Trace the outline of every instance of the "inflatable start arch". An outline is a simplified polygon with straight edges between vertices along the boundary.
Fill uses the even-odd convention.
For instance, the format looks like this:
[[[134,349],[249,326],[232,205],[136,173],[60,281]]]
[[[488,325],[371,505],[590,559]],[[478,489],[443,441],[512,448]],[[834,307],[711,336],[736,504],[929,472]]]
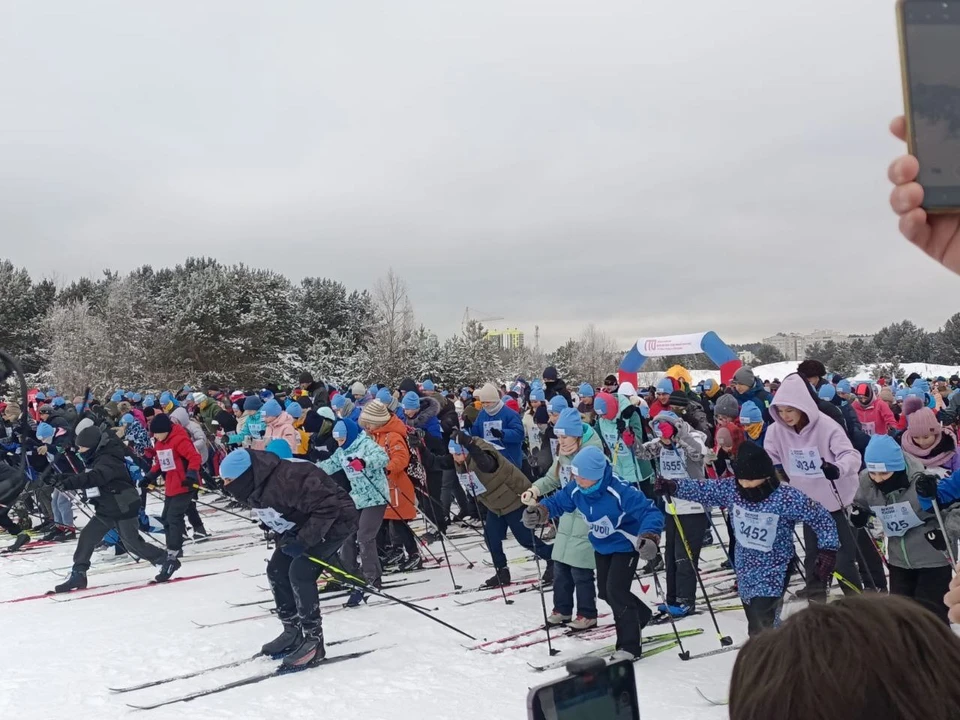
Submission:
[[[640,338],[623,359],[618,372],[621,382],[628,381],[636,385],[638,373],[648,358],[679,355],[706,354],[720,369],[722,383],[729,384],[733,374],[743,365],[736,353],[712,331],[702,333],[650,338]]]

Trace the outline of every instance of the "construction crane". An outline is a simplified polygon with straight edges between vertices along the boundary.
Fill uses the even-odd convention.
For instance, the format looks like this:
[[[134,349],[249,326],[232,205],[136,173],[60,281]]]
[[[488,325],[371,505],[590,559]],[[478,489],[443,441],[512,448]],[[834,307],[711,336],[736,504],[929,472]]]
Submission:
[[[466,307],[465,310],[462,321],[461,330],[465,331],[466,327],[470,320],[474,320],[478,322],[488,322],[499,321],[505,319],[501,316],[496,316],[483,313],[474,308]]]

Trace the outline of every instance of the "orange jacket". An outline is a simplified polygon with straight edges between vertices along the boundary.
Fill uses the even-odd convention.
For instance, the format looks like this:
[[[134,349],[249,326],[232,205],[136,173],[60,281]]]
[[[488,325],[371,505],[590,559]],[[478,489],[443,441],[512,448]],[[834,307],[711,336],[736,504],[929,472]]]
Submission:
[[[389,421],[379,428],[365,431],[387,453],[389,460],[385,469],[388,481],[390,506],[386,509],[384,517],[388,520],[413,520],[416,516],[414,485],[405,471],[411,459],[406,438],[406,426],[394,414]]]

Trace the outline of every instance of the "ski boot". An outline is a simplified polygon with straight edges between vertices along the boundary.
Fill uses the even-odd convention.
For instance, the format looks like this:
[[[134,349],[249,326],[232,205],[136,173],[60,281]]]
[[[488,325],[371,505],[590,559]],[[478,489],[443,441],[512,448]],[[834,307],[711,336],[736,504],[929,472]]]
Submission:
[[[402,566],[404,559],[404,554],[402,550],[398,549],[399,550],[388,551],[380,558],[382,567],[386,568],[396,566]]]
[[[85,573],[77,570],[71,572],[66,581],[54,587],[54,593],[66,593],[75,590],[82,590],[87,588],[87,578]]]
[[[665,567],[662,554],[658,552],[656,557],[645,565],[640,574],[647,575],[657,572],[663,571]]]
[[[625,660],[631,662],[635,661],[642,657],[642,650],[635,653],[629,650],[623,649],[618,649],[610,656],[609,660],[611,663]]]
[[[319,593],[323,594],[324,593],[339,592],[345,589],[343,585],[339,582],[335,580],[331,580],[322,585],[319,589]]]
[[[575,619],[567,624],[568,629],[573,632],[580,632],[597,627],[598,622],[596,618],[589,618],[579,615]]]
[[[350,594],[344,606],[347,608],[357,607],[362,603],[367,603],[368,597],[362,588],[355,588]]]
[[[60,543],[71,541],[76,538],[76,529],[72,527],[60,525],[59,528],[60,528],[53,538],[53,541]]]
[[[401,562],[398,569],[402,572],[408,572],[421,569],[423,566],[423,558],[419,555],[415,555]]]
[[[290,669],[301,668],[323,660],[326,656],[322,629],[318,628],[304,633],[300,644],[282,660],[282,667]]]
[[[572,619],[572,615],[568,614],[563,614],[554,609],[546,620],[548,626],[558,626],[568,624]]]
[[[211,537],[210,533],[203,527],[202,526],[198,527],[193,527],[193,536],[194,540],[198,542],[209,538]]]
[[[55,525],[52,529],[47,532],[38,539],[43,542],[50,542],[54,541],[61,532],[61,525]]]
[[[431,531],[424,534],[422,538],[427,544],[431,544],[439,541],[441,537],[440,533]]]
[[[167,556],[161,565],[159,574],[155,578],[155,583],[164,583],[169,581],[174,573],[182,566],[176,553],[168,552]]]
[[[497,570],[495,575],[483,583],[482,587],[488,589],[493,589],[507,586],[511,584],[511,577],[509,568],[502,568]]]
[[[285,655],[298,647],[303,640],[303,635],[298,624],[284,622],[282,633],[274,639],[263,645],[261,649],[261,655],[271,656]]]
[[[657,606],[658,612],[665,615],[668,614],[675,619],[679,619],[688,616],[693,612],[693,608],[689,605],[678,602],[675,604],[666,604],[662,603]]]
[[[24,532],[19,534],[11,545],[2,552],[5,554],[19,551],[22,547],[30,542],[30,536]]]

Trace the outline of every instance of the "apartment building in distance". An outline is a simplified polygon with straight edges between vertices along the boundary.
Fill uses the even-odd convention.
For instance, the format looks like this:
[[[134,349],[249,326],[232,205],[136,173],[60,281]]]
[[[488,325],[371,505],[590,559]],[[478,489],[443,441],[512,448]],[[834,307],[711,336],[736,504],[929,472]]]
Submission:
[[[509,328],[501,331],[495,329],[488,331],[486,337],[497,343],[502,349],[509,350],[516,349],[524,347],[524,333],[516,328],[511,329]]]
[[[836,343],[850,342],[858,338],[866,340],[871,336],[855,335],[849,335],[830,330],[816,330],[809,334],[791,333],[779,333],[762,339],[761,342],[775,348],[788,360],[800,360],[804,359],[807,348],[817,343],[822,345],[829,341]]]

